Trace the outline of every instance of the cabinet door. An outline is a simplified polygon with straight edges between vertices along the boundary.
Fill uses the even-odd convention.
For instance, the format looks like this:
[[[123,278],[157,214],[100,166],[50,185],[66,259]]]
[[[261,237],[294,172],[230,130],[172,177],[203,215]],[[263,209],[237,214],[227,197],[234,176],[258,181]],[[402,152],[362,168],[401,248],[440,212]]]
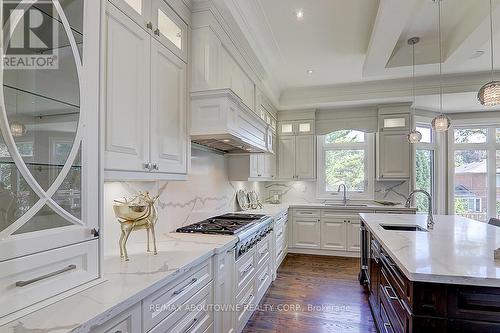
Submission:
[[[152,26],[150,25],[151,21],[151,0],[111,0],[109,1],[115,5],[143,29],[151,29]]]
[[[406,131],[390,131],[377,134],[377,179],[406,179],[410,178],[410,145],[406,139],[407,133]]]
[[[359,252],[360,250],[360,222],[354,218],[352,218],[348,220],[347,229],[347,251],[355,252]]]
[[[151,45],[152,69],[151,81],[152,91],[151,126],[151,159],[152,163],[157,165],[157,171],[164,173],[187,173],[187,144],[186,101],[187,97],[186,92],[186,64],[169,50],[157,41],[153,40]]]
[[[279,179],[295,179],[295,137],[291,136],[284,136],[279,138],[278,160]]]
[[[280,136],[289,135],[294,135],[295,133],[295,123],[293,122],[281,122],[278,124],[279,130],[279,134]]]
[[[307,120],[303,121],[297,121],[295,125],[296,129],[295,128],[297,136],[298,135],[310,135],[315,133],[315,124],[314,120]]]
[[[347,220],[340,217],[339,218],[327,219],[322,219],[321,224],[321,249],[331,250],[346,251],[346,244]]]
[[[152,8],[153,36],[165,46],[184,61],[187,62],[187,52],[188,48],[187,31],[188,29],[186,24],[172,9],[164,0],[152,0]]]
[[[92,328],[91,333],[118,333],[116,332],[125,333],[139,332],[142,330],[141,319],[141,304],[139,303],[127,310],[111,319],[105,323],[96,327]]]
[[[321,245],[320,234],[320,228],[321,224],[318,218],[302,218],[294,217],[292,241],[294,247],[307,248],[315,248],[319,249]]]
[[[261,176],[260,164],[262,163],[261,160],[261,155],[263,154],[250,154],[250,178],[257,178]]]
[[[144,164],[149,162],[150,80],[150,35],[136,24],[128,17],[110,4],[107,9],[106,24],[106,75],[105,164],[105,169],[111,170],[144,171]]]
[[[314,140],[314,136],[310,135],[305,136],[296,136],[296,143],[295,162],[296,170],[295,174],[297,179],[315,179],[315,159]]]

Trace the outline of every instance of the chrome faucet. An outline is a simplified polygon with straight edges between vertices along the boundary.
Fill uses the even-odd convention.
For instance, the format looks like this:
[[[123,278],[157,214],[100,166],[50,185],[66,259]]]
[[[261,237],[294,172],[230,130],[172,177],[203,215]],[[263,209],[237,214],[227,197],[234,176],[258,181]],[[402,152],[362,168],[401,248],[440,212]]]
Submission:
[[[428,199],[428,211],[427,228],[431,231],[434,227],[433,213],[432,204],[432,197],[427,191],[418,189],[413,191],[412,191],[406,201],[405,207],[409,208],[411,203],[412,197],[417,193],[422,193],[426,195]]]
[[[347,198],[346,193],[347,189],[345,184],[340,184],[338,188],[338,192],[340,192],[342,187],[343,187],[343,204],[346,205],[347,205]]]

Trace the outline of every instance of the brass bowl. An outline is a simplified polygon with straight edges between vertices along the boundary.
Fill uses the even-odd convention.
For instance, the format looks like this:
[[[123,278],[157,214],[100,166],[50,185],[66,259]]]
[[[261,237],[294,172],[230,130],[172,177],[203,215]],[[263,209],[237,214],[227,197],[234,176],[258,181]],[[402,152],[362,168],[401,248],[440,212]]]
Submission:
[[[114,204],[113,209],[116,217],[120,219],[132,221],[133,220],[137,220],[145,217],[149,214],[148,205],[142,205]]]

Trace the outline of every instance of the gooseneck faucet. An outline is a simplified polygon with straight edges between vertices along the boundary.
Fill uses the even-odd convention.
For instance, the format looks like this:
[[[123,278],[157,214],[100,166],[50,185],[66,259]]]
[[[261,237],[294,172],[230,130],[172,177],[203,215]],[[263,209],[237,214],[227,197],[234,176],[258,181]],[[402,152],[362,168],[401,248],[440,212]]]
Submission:
[[[346,193],[347,189],[345,184],[340,184],[338,188],[338,192],[340,192],[342,187],[343,187],[343,203],[346,207],[347,203],[347,198]]]
[[[432,197],[427,191],[418,189],[413,191],[412,191],[407,199],[405,206],[405,207],[409,208],[411,203],[411,199],[418,193],[422,193],[426,195],[428,199],[428,211],[427,228],[431,231],[434,227],[433,213],[432,204]]]

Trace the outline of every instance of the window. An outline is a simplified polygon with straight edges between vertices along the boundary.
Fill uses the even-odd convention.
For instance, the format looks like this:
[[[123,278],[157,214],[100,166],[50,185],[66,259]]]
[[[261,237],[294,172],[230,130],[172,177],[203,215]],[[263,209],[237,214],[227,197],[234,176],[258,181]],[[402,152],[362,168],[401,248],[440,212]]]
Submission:
[[[350,197],[359,198],[372,198],[372,183],[368,180],[373,179],[372,168],[373,141],[370,134],[366,134],[362,132],[354,130],[338,130],[322,136],[318,136],[318,196],[331,199],[331,195],[338,195],[338,188],[340,184],[345,184]]]
[[[483,127],[462,127],[453,129],[453,140],[450,146],[450,165],[455,166],[451,181],[453,187],[451,193],[453,194],[450,203],[453,213],[462,216],[484,222],[488,221],[490,217],[498,216],[500,211],[500,192],[496,188],[500,186],[499,181],[500,152],[499,129],[485,126]]]
[[[426,125],[417,125],[416,128],[422,135],[422,140],[416,145],[415,156],[415,185],[416,189],[421,189],[430,193],[435,201],[435,154],[436,146],[434,140],[433,132],[430,126]],[[428,203],[427,198],[421,195],[417,195],[415,198],[415,203],[418,212],[428,212]]]

